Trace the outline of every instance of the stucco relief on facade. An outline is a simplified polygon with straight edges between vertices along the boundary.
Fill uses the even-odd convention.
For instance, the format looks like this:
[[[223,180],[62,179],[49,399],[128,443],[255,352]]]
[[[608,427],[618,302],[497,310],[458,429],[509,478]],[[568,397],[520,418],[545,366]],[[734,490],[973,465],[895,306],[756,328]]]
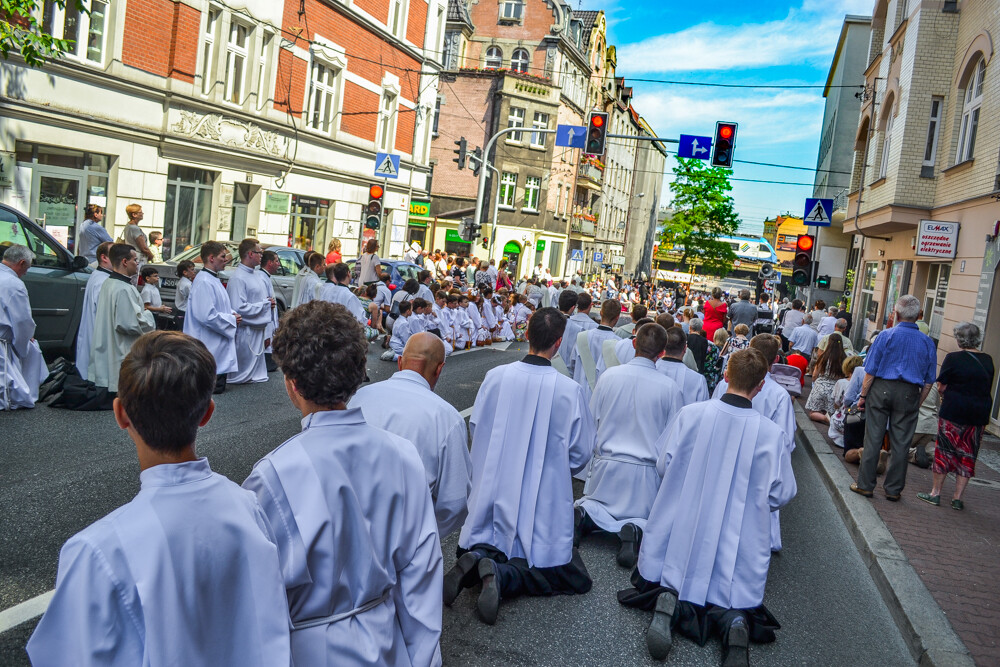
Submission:
[[[286,152],[287,140],[275,132],[265,131],[254,123],[244,122],[218,114],[202,114],[181,110],[179,119],[169,127],[171,131],[178,134],[221,144],[227,146],[245,149],[281,158]]]

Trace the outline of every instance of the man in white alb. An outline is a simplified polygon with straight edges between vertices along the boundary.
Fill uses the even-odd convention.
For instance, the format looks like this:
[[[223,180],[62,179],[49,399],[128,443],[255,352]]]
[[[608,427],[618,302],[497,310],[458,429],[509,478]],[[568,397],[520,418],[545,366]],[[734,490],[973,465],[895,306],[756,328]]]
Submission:
[[[280,271],[280,259],[275,251],[267,250],[262,253],[259,277],[264,285],[267,295],[276,303],[272,276]],[[265,366],[268,373],[277,370],[277,365],[273,362],[271,353],[272,349],[271,342],[274,333],[278,326],[279,320],[277,306],[271,310],[271,319],[265,330]]]
[[[366,326],[368,321],[364,307],[358,298],[351,290],[349,286],[350,280],[350,269],[347,264],[339,263],[326,267],[327,282],[321,285],[316,298],[330,303],[342,305],[349,311],[362,326]]]
[[[6,247],[0,262],[0,410],[9,410],[33,407],[38,398],[40,385],[49,374],[38,344],[34,337],[35,327],[27,290],[23,278],[34,261],[35,255],[29,248],[18,243]]]
[[[587,331],[597,328],[598,324],[590,316],[593,301],[591,296],[585,292],[577,292],[576,312],[568,318],[560,347],[558,353],[572,377],[574,375],[573,360],[576,348],[576,338],[581,331]]]
[[[669,327],[667,331],[664,357],[657,361],[656,366],[657,370],[675,381],[681,389],[683,404],[687,405],[709,399],[707,382],[704,376],[686,365],[683,360],[687,350],[687,337],[680,327]]]
[[[100,292],[102,285],[112,272],[109,254],[113,242],[103,242],[97,246],[95,252],[97,267],[88,279],[84,294],[80,323],[77,336],[75,363],[82,379],[87,379],[91,344]]]
[[[254,238],[246,238],[238,245],[240,262],[233,271],[226,288],[232,308],[241,318],[234,338],[237,361],[237,370],[230,372],[227,379],[229,383],[238,384],[267,381],[267,371],[264,353],[267,339],[267,329],[272,323],[276,302],[269,292],[257,268],[260,264],[263,251],[258,240]]]
[[[588,401],[598,378],[597,369],[597,361],[603,355],[603,341],[610,340],[617,342],[621,340],[617,335],[614,330],[621,313],[620,302],[613,298],[604,301],[601,306],[601,324],[593,329],[580,332],[577,336],[574,350],[569,366],[573,372],[573,377],[583,388]]]
[[[228,373],[238,371],[235,338],[242,317],[234,311],[227,292],[218,274],[229,262],[231,256],[222,242],[208,241],[203,244],[200,252],[203,268],[194,279],[189,296],[188,308],[184,321],[184,333],[201,340],[212,354],[216,362],[216,373],[217,381],[215,393],[225,392]]]

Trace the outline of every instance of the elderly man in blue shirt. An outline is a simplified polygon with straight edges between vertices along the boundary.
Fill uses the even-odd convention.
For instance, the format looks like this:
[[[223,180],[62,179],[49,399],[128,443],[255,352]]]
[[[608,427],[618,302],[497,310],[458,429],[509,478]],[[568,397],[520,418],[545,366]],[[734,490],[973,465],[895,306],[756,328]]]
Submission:
[[[881,332],[872,344],[865,359],[865,375],[857,405],[867,410],[864,445],[857,482],[851,485],[850,490],[870,498],[876,485],[876,468],[884,436],[888,428],[890,444],[890,459],[883,485],[887,500],[898,501],[905,484],[908,450],[916,428],[920,406],[925,399],[936,377],[936,347],[932,339],[920,332],[915,323],[921,311],[919,300],[911,295],[903,295],[895,304],[896,326]]]

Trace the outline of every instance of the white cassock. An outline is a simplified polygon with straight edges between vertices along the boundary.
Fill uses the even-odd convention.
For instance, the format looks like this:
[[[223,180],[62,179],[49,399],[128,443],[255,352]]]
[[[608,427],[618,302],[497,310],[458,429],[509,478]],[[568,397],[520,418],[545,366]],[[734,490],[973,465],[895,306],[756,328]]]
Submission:
[[[471,486],[472,465],[468,445],[468,431],[465,421],[454,407],[433,392],[425,378],[415,371],[403,370],[381,382],[363,386],[350,401],[349,407],[361,409],[368,424],[407,438],[415,445],[423,464],[434,507],[439,534],[442,539],[461,527],[467,514],[467,500]]]
[[[633,322],[615,328],[615,333],[621,338],[631,338],[635,333],[635,323]]]
[[[275,538],[255,496],[210,469],[206,458],[190,462],[152,466],[140,473],[141,489],[132,501],[73,536],[61,549],[55,594],[26,647],[33,665],[239,665],[267,667],[290,664],[289,619]]]
[[[400,315],[394,322],[392,334],[390,340],[390,348],[394,353],[396,360],[402,355],[406,343],[412,334],[410,321],[413,316],[404,316]]]
[[[674,381],[657,372],[653,360],[637,357],[626,364],[608,369],[597,383],[590,404],[597,428],[597,444],[584,489],[584,497],[577,502],[601,529],[617,533],[628,522],[645,530],[646,520],[660,484],[660,477],[655,468],[660,449],[666,445],[658,438],[683,405],[679,388]]]
[[[132,284],[129,278],[119,273],[113,273],[103,284],[100,290],[94,324],[88,369],[88,379],[99,387],[106,387],[111,394],[117,392],[120,367],[135,341],[144,334],[155,330],[154,314],[145,308],[138,291]]]
[[[626,364],[635,358],[634,339],[631,335],[629,337],[616,339],[609,338],[602,341],[602,353],[600,358],[596,360],[596,368],[598,380],[606,369],[611,367]]]
[[[711,604],[733,609],[751,609],[762,605],[771,552],[768,532],[770,512],[787,504],[797,491],[788,456],[783,456],[784,436],[780,428],[751,408],[737,407],[717,399],[684,406],[660,438],[664,443],[656,466],[663,479],[647,521],[638,559],[639,572],[644,579],[677,590],[679,599],[699,605]]]
[[[753,408],[780,427],[786,436],[785,445],[785,455],[790,459],[791,453],[795,448],[795,434],[796,426],[793,403],[788,392],[775,381],[769,373],[765,377],[764,387],[752,400]],[[782,546],[779,511],[773,511],[771,517],[770,533],[771,537],[771,547],[773,551],[780,551]],[[719,398],[726,393],[728,386],[727,382],[723,379],[718,384],[713,394],[713,398]]]
[[[80,375],[84,380],[88,379],[88,372],[91,344],[100,290],[104,282],[111,275],[109,270],[97,267],[88,279],[84,293],[80,324],[77,336],[75,364]]]
[[[302,418],[303,430],[259,461],[242,486],[255,492],[275,532],[293,627],[290,639],[295,665],[440,665],[443,572],[442,557],[433,508],[423,464],[412,442],[366,424],[361,409],[320,411]]]
[[[292,307],[296,307],[313,299],[318,298],[318,287],[322,282],[315,272],[307,267],[303,267],[296,276],[293,288]]]
[[[265,340],[268,344],[265,347],[265,352],[269,354],[272,350],[271,342],[279,323],[278,310],[276,307],[271,310],[271,318],[265,330]],[[261,270],[258,275],[262,282],[269,298],[274,298],[274,288],[271,276],[265,271]]]
[[[513,341],[515,337],[511,323],[509,319],[501,306],[497,304],[495,311],[497,317],[499,330],[499,337],[504,341]]]
[[[14,271],[5,264],[0,263],[0,410],[8,410],[33,407],[38,398],[40,385],[49,375],[38,342],[33,339],[35,327],[26,286]]]
[[[460,534],[459,545],[466,550],[477,544],[489,544],[511,558],[526,558],[530,567],[554,567],[571,562],[573,543],[573,497],[571,474],[583,470],[591,458],[595,443],[594,422],[581,388],[548,365],[535,365],[540,357],[529,356],[527,360],[500,366],[488,372],[478,392],[471,417],[473,482],[469,502],[469,515]]]
[[[216,361],[216,375],[227,374],[238,370],[235,340],[237,329],[236,318],[226,289],[216,275],[206,269],[198,272],[193,282],[182,332],[203,342]]]
[[[420,283],[415,298],[422,298],[426,300],[429,304],[433,304],[435,300],[433,295],[429,287],[425,283]]]
[[[485,328],[489,331],[490,340],[496,334],[497,322],[496,312],[494,306],[490,301],[483,304],[482,317]]]
[[[583,387],[586,399],[589,401],[592,392],[597,380],[596,364],[603,354],[603,341],[608,340],[620,341],[618,337],[611,328],[601,325],[594,329],[588,330],[584,339],[577,335],[575,348],[571,361],[570,367],[573,373],[573,379]],[[585,338],[587,342],[586,348],[582,345]]]
[[[459,307],[454,308],[448,307],[446,310],[451,324],[452,332],[454,336],[454,347],[458,349],[463,349],[467,343],[475,340],[475,334],[472,322],[465,310]]]
[[[673,380],[680,386],[684,405],[709,400],[706,377],[689,367],[681,361],[673,358],[663,357],[657,361],[656,366],[657,370]]]
[[[426,323],[425,316],[421,314],[411,314],[408,319],[410,330],[410,334],[411,336],[417,333],[426,332],[427,328]]]
[[[577,312],[568,318],[558,353],[569,370],[572,375],[573,371],[572,361],[576,347],[576,338],[581,331],[586,330],[596,329],[598,325],[588,314]]]
[[[266,382],[268,378],[264,354],[268,328],[273,320],[271,304],[268,298],[268,292],[261,277],[262,272],[239,263],[235,268],[226,287],[226,291],[233,309],[242,319],[237,328],[234,340],[237,360],[237,370],[230,372],[227,381],[234,384],[254,382]],[[269,281],[269,277],[263,276]]]
[[[368,322],[367,313],[364,307],[356,295],[352,292],[348,286],[330,282],[320,284],[317,292],[316,299],[326,301],[330,303],[343,305],[364,327]]]

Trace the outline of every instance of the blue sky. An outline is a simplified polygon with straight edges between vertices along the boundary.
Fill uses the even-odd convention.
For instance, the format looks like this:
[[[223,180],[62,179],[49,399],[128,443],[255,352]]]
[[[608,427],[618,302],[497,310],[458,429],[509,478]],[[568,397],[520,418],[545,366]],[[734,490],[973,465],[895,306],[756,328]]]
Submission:
[[[617,46],[618,74],[628,78],[748,84],[824,85],[845,14],[870,15],[875,0],[715,0],[711,2],[590,0],[581,4],[584,9],[604,9],[608,20],[608,42]],[[662,137],[677,138],[679,133],[712,136],[716,119],[739,122],[735,159],[815,168],[824,106],[821,87],[808,89],[736,89],[684,86],[634,81],[634,107]],[[812,187],[743,182],[735,182],[732,194],[746,233],[761,233],[763,219],[787,211],[800,216]],[[733,177],[812,184],[815,172],[739,164],[735,164]],[[667,159],[667,176],[676,162],[672,156]],[[665,179],[664,202],[670,198]]]

